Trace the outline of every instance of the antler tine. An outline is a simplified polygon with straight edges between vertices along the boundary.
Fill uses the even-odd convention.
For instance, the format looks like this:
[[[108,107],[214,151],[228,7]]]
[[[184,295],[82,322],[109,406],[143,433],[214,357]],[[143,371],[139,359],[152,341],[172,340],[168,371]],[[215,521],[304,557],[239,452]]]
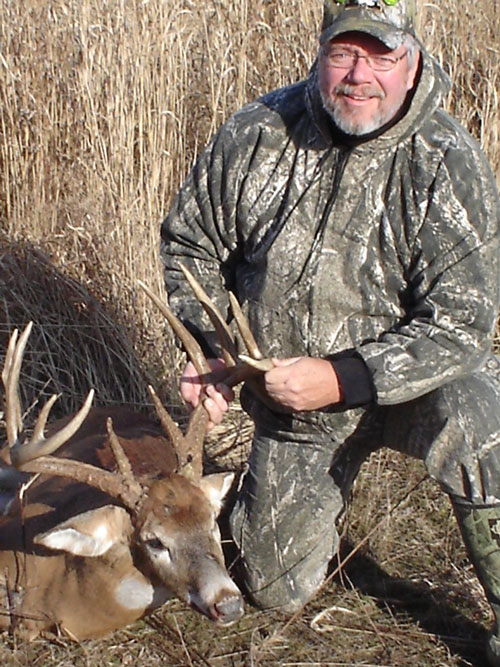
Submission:
[[[53,394],[43,406],[37,419],[34,428],[32,436],[31,441],[35,442],[44,439],[44,432],[46,423],[52,407],[56,401],[58,397],[56,394]]]
[[[7,439],[9,447],[13,447],[16,443],[23,427],[22,420],[22,411],[18,392],[20,372],[21,365],[27,341],[31,332],[33,323],[29,322],[18,340],[19,331],[15,329],[10,338],[3,370],[2,373],[2,380],[5,390],[6,409],[5,410]]]
[[[234,294],[230,291],[228,294],[232,312],[242,339],[252,359],[258,360],[263,359],[263,355],[258,347],[247,320],[242,311],[239,303]]]
[[[164,431],[170,438],[177,457],[179,470],[183,475],[192,479],[200,479],[203,471],[203,449],[202,445],[205,436],[208,419],[208,414],[201,404],[191,414],[186,435],[184,436],[179,428],[165,409],[153,388],[149,386],[149,390],[157,414]]]
[[[158,298],[142,281],[138,280],[137,282],[143,290],[155,304],[159,309],[167,320],[174,332],[182,342],[188,355],[195,367],[199,375],[210,373],[210,368],[199,344],[183,324],[178,319],[167,305]]]
[[[154,405],[158,417],[166,435],[169,436],[176,452],[181,449],[184,443],[184,437],[180,429],[168,413],[158,397],[152,386],[148,384],[148,389]]]
[[[224,359],[227,367],[236,365],[237,353],[234,337],[231,330],[215,304],[210,298],[200,284],[186,266],[179,262],[178,264],[193,292],[199,302],[207,314],[214,328],[221,346]]]
[[[251,330],[248,322],[242,311],[238,301],[233,293],[229,291],[229,299],[232,312],[242,339],[250,355],[240,354],[238,358],[245,364],[250,367],[261,373],[267,372],[272,369],[274,365],[271,359],[265,358],[259,348]]]
[[[123,486],[138,500],[142,496],[143,490],[141,485],[135,478],[130,462],[125,453],[113,428],[112,419],[108,417],[106,424],[110,445],[114,455],[122,481]]]
[[[94,396],[94,390],[90,390],[82,407],[66,425],[49,438],[43,437],[43,430],[51,407],[57,396],[52,396],[42,410],[38,418],[34,433],[38,434],[38,438],[33,437],[29,442],[23,443],[16,442],[10,451],[13,465],[20,469],[24,464],[54,452],[72,437],[80,427],[87,416],[90,410]]]

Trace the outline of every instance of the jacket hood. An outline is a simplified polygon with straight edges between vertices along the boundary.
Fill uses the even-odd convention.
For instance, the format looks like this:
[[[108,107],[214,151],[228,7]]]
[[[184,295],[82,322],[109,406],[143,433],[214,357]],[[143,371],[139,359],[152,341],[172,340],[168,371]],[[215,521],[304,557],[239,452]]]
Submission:
[[[334,124],[329,115],[324,109],[319,90],[318,75],[318,61],[316,60],[311,69],[307,83],[306,104],[314,125],[326,144],[336,143],[362,145],[365,150],[379,150],[400,143],[420,129],[442,103],[451,88],[449,78],[434,58],[429,54],[425,48],[421,47],[421,57],[420,70],[415,88],[409,94],[411,98],[406,113],[392,125],[385,129],[379,134],[370,135],[366,137],[353,137],[344,134],[335,128]]]

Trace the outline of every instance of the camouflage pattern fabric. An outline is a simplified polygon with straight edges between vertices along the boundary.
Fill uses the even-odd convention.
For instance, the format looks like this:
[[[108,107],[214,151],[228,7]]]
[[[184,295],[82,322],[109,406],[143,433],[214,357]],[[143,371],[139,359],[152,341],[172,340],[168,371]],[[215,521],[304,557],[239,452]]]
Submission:
[[[406,114],[380,136],[357,143],[335,132],[320,103],[315,66],[307,80],[277,91],[243,108],[223,126],[198,160],[162,227],[162,254],[171,306],[186,323],[210,341],[209,328],[175,264],[180,258],[191,268],[223,311],[227,308],[224,289],[232,289],[244,307],[260,347],[266,355],[283,357],[305,355],[331,358],[340,377],[345,401],[333,409],[288,415],[266,409],[245,389],[241,399],[257,425],[249,471],[232,518],[234,534],[242,549],[248,584],[259,604],[298,606],[315,590],[337,545],[334,521],[362,460],[376,447],[387,445],[421,458],[446,491],[472,502],[500,502],[498,459],[500,386],[498,364],[490,352],[499,303],[499,204],[495,181],[485,158],[470,135],[439,106],[446,91],[446,77],[424,50],[419,81]]]
[[[382,0],[349,0],[345,2],[339,2],[335,0],[325,0],[322,26],[320,38],[320,43],[324,43],[337,35],[350,31],[360,31],[370,34],[383,42],[391,49],[395,49],[401,44],[405,37],[409,33],[415,36],[414,28],[416,11],[415,0],[400,0],[394,4],[387,3]]]
[[[248,472],[231,518],[232,535],[240,548],[246,585],[250,597],[263,608],[280,607],[292,611],[303,605],[314,593],[326,574],[330,560],[339,546],[335,521],[342,513],[349,496],[352,482],[366,458],[379,447],[387,446],[423,460],[430,475],[440,482],[445,491],[478,507],[499,503],[500,497],[500,363],[492,356],[481,369],[409,402],[388,406],[373,405],[339,415],[335,429],[327,422],[317,422],[315,429],[295,415],[275,415],[246,394],[244,404],[257,423]]]

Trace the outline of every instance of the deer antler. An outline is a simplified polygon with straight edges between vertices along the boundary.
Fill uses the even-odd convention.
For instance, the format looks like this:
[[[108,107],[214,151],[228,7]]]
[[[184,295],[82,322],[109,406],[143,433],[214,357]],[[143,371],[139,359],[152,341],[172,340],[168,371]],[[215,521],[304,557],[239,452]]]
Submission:
[[[197,479],[201,478],[203,470],[202,462],[203,442],[208,423],[208,415],[205,409],[201,405],[192,412],[187,430],[197,434],[188,438],[183,435],[171,418],[152,389],[149,388],[155,408],[163,428],[170,437],[176,448],[176,452],[179,463],[179,471],[188,477]],[[142,281],[138,281],[139,285],[160,310],[168,322],[174,332],[183,343],[188,355],[200,376],[209,376],[211,370],[199,344],[173,313],[170,308],[157,297]]]
[[[180,268],[198,300],[206,312],[213,325],[220,343],[226,367],[221,371],[212,372],[198,342],[172,312],[168,305],[161,301],[142,281],[138,281],[140,286],[160,310],[183,345],[188,355],[205,385],[216,382],[223,382],[229,386],[234,386],[243,381],[262,374],[273,367],[272,361],[264,358],[258,347],[247,322],[234,295],[229,293],[231,308],[242,339],[250,355],[238,355],[236,343],[231,330],[218,309],[192,274],[184,265],[180,264]],[[189,476],[200,477],[202,473],[202,461],[203,443],[208,422],[208,415],[203,406],[203,400],[191,415],[185,437],[183,436],[154,393],[152,392],[153,401],[162,425],[175,444],[181,471]]]
[[[27,340],[33,324],[29,323],[19,339],[17,329],[11,336],[2,375],[6,396],[6,411],[7,439],[10,450],[10,459],[17,470],[30,473],[40,472],[69,478],[91,485],[122,501],[131,511],[136,511],[143,494],[140,484],[135,480],[129,463],[109,420],[107,424],[109,440],[117,462],[118,472],[112,472],[81,462],[49,456],[73,436],[89,413],[94,393],[91,389],[83,406],[67,425],[48,438],[44,438],[44,430],[51,408],[57,397],[52,395],[40,412],[31,439],[25,442],[21,437],[23,428],[21,407],[18,390],[21,364]],[[184,326],[174,315],[168,306],[159,300],[143,283],[139,284],[159,308],[184,346],[199,375],[205,384],[222,381],[231,386],[272,368],[272,361],[263,358],[234,296],[230,295],[231,306],[242,338],[250,355],[238,355],[235,341],[231,331],[216,307],[199,284],[186,268],[180,267],[198,299],[208,314],[219,337],[226,363],[224,374],[217,377],[213,374],[199,344]],[[203,443],[208,422],[208,414],[202,403],[192,412],[185,437],[173,421],[151,388],[150,389],[154,404],[163,427],[175,446],[179,462],[180,471],[187,476],[198,478],[202,476],[202,461]]]
[[[49,456],[71,438],[79,428],[89,413],[95,391],[90,391],[82,407],[70,421],[61,429],[48,438],[44,438],[44,429],[52,406],[57,398],[56,394],[52,396],[43,407],[38,417],[30,440],[23,442],[22,435],[23,427],[21,405],[18,392],[20,371],[26,344],[32,328],[31,321],[21,335],[15,330],[11,336],[1,377],[5,388],[6,406],[5,412],[10,459],[17,470],[29,473],[43,473],[70,478],[95,487],[113,497],[118,498],[130,509],[135,509],[142,495],[142,488],[134,478],[130,465],[109,420],[107,426],[111,446],[117,462],[118,472],[114,473],[83,462]]]
[[[13,464],[19,468],[25,463],[41,456],[51,454],[70,438],[80,427],[89,412],[95,391],[90,391],[82,407],[65,427],[47,439],[44,436],[44,430],[51,409],[58,396],[54,394],[42,408],[35,425],[30,441],[23,442],[19,439],[23,430],[22,413],[18,390],[20,370],[26,344],[32,328],[32,321],[26,326],[18,341],[18,329],[14,331],[10,339],[2,375],[2,380],[5,388],[6,402],[5,417],[6,421],[7,439],[10,450],[10,458]]]
[[[270,359],[265,359],[259,348],[251,331],[247,320],[243,314],[239,302],[230,290],[228,295],[232,313],[242,340],[249,354],[247,355],[238,354],[233,334],[219,310],[190,271],[181,262],[179,265],[188,283],[210,319],[218,336],[226,363],[230,369],[224,381],[230,386],[234,386],[249,377],[256,374],[255,371],[262,373],[272,369],[274,365]],[[240,367],[237,371],[235,367]]]

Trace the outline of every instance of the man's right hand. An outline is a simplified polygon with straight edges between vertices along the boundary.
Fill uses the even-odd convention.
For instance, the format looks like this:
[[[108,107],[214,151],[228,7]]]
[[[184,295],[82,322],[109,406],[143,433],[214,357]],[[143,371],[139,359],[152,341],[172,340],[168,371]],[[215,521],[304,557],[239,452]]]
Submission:
[[[229,404],[234,398],[234,390],[223,383],[203,385],[198,373],[191,361],[186,366],[180,380],[180,389],[181,395],[187,404],[194,408],[199,404],[202,391],[204,391],[203,404],[209,415],[209,419],[208,428],[209,430],[222,421],[224,415],[229,408]],[[209,359],[208,362],[211,369],[216,370],[224,368],[225,364],[223,360],[219,359]]]

